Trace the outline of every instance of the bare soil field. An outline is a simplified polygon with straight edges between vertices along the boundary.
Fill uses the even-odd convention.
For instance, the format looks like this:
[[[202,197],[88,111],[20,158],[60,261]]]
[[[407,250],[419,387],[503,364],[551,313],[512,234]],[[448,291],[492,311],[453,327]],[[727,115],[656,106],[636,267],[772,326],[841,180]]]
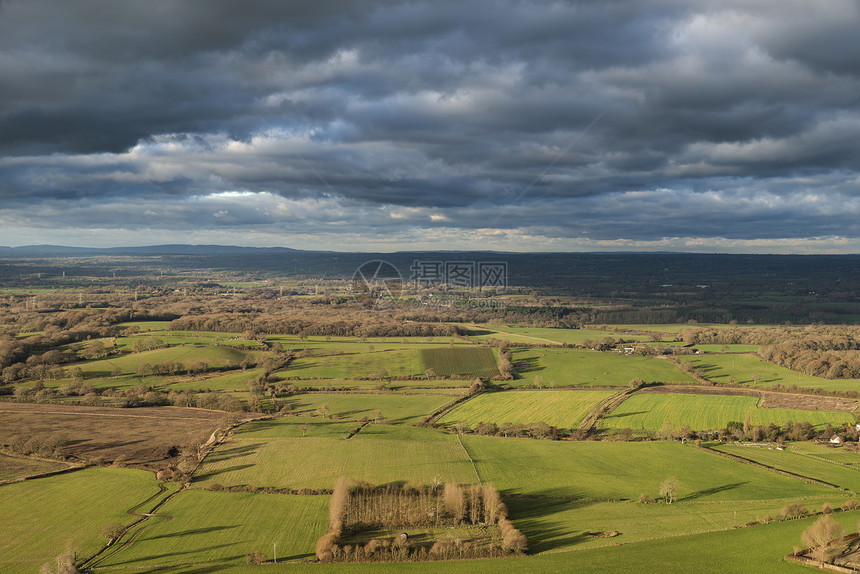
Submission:
[[[121,457],[128,466],[153,470],[172,465],[182,447],[206,442],[213,431],[220,426],[224,426],[231,415],[220,411],[173,407],[150,407],[131,409],[16,403],[0,403],[0,444],[9,449],[20,441],[61,439],[62,443],[61,454],[71,460],[112,462]]]
[[[778,393],[762,392],[763,399],[759,406],[766,408],[777,408],[811,410],[837,410],[841,411],[852,412],[857,409],[858,403],[856,399],[850,399],[846,398],[795,394],[785,393]]]

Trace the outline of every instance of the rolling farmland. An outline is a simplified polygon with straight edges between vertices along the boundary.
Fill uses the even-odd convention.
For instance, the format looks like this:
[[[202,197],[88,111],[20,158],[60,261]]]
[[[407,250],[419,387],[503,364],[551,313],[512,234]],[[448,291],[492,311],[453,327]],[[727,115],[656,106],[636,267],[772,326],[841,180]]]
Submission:
[[[730,377],[737,383],[748,384],[752,386],[769,387],[775,384],[779,384],[789,387],[793,385],[812,389],[819,388],[830,390],[860,390],[860,379],[826,379],[803,374],[762,360],[753,354],[731,354],[729,355],[707,355],[690,358],[691,363],[702,371],[704,377],[717,383],[728,382]]]
[[[331,488],[339,476],[344,475],[376,484],[398,481],[404,481],[429,483],[438,474],[442,479],[470,483],[476,480],[474,469],[455,436],[434,430],[382,425],[369,425],[351,439],[315,437],[234,439],[220,446],[206,458],[194,480],[202,486],[215,482],[225,486],[250,485],[261,487],[314,488]]]
[[[679,501],[760,500],[832,494],[831,489],[805,483],[754,467],[743,467],[743,477],[738,474],[738,463],[673,442],[651,442],[639,443],[578,441],[574,442],[520,439],[505,439],[469,435],[463,437],[463,443],[474,460],[482,480],[510,493],[565,497],[601,498],[606,497],[636,499],[643,493],[656,498],[661,483],[670,476],[680,480]]]
[[[633,378],[640,378],[646,381],[675,382],[696,382],[693,378],[684,373],[668,360],[641,356],[628,356],[620,354],[576,349],[514,349],[512,355],[514,370],[520,377],[512,384],[533,384],[536,376],[540,376],[545,386],[587,386],[594,385],[627,387]]]
[[[566,390],[562,391],[542,390],[533,391],[514,391],[490,393],[484,393],[459,405],[439,419],[439,423],[452,426],[463,423],[472,428],[480,422],[501,424],[507,422],[524,424],[542,422],[561,428],[574,428],[584,419],[591,407],[615,393],[615,391],[591,390]]]
[[[714,395],[638,393],[631,396],[602,420],[603,427],[611,429],[658,430],[668,421],[675,429],[686,425],[695,430],[707,430],[724,428],[729,421],[744,421],[747,411],[751,416],[751,425],[767,425],[771,423],[782,425],[789,421],[797,423],[807,421],[819,427],[828,424],[839,425],[845,422],[854,422],[855,416],[843,411],[820,411],[762,408],[758,407],[759,399],[755,397]]]
[[[174,516],[170,520],[152,519],[144,523],[130,545],[114,553],[109,553],[98,563],[98,567],[124,567],[135,568],[180,563],[190,564],[221,563],[244,564],[247,553],[262,552],[272,558],[273,542],[278,544],[278,561],[305,560],[313,557],[314,544],[328,527],[328,496],[280,495],[214,492],[191,490],[179,494],[159,509],[159,513]]]
[[[0,487],[4,519],[0,523],[0,570],[6,574],[31,574],[38,571],[40,566],[64,551],[67,541],[71,540],[83,555],[94,553],[105,542],[98,532],[109,523],[130,524],[134,518],[125,511],[160,491],[151,473],[135,470],[93,468]]]

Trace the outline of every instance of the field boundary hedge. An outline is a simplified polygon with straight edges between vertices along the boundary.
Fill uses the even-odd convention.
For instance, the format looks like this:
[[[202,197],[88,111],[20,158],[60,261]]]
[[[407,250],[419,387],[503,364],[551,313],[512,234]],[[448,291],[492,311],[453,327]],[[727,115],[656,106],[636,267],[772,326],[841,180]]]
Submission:
[[[711,448],[693,444],[693,448],[728,458],[738,462],[754,466],[792,478],[806,482],[839,490],[847,490],[842,487],[816,479],[797,474],[754,461],[732,454],[719,451]]]

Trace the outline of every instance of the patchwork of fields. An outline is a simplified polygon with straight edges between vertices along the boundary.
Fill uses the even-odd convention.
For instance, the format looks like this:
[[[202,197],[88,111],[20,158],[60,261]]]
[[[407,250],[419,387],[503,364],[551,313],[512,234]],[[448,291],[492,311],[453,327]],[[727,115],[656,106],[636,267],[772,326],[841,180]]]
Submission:
[[[758,397],[630,391],[630,381],[696,383],[668,359],[562,347],[610,337],[633,341],[674,340],[683,325],[615,326],[600,330],[473,326],[472,338],[384,338],[268,336],[243,341],[239,334],[171,332],[167,322],[135,322],[141,333],[116,338],[117,347],[131,352],[137,340],[158,338],[171,347],[63,365],[82,368],[86,384],[121,391],[142,385],[168,391],[209,390],[247,401],[252,387],[266,383],[271,417],[239,424],[197,464],[197,447],[247,413],[227,413],[197,408],[155,407],[121,409],[12,402],[1,404],[0,446],[20,445],[33,436],[65,435],[67,455],[129,463],[151,469],[92,468],[0,486],[0,572],[29,574],[64,551],[69,537],[83,558],[93,555],[108,542],[99,532],[108,524],[141,521],[98,558],[93,572],[253,574],[262,567],[245,565],[247,554],[261,551],[270,563],[277,543],[278,564],[263,567],[269,572],[359,572],[519,572],[539,574],[576,571],[627,572],[700,572],[780,572],[790,568],[781,557],[794,549],[811,519],[733,528],[779,514],[790,502],[801,502],[814,512],[825,503],[838,508],[860,489],[860,453],[799,442],[782,451],[725,444],[705,446],[832,486],[816,484],[673,441],[545,440],[469,434],[479,422],[527,424],[543,422],[570,432],[601,402],[626,392],[633,393],[603,416],[593,439],[616,439],[621,428],[650,433],[668,424],[700,430],[718,429],[749,414],[752,425],[808,421],[819,427],[855,422],[852,402],[842,411],[761,408]],[[530,556],[524,558],[393,564],[313,564],[315,543],[328,527],[329,492],[341,475],[378,485],[431,484],[490,484],[501,490],[515,526],[528,537]],[[855,388],[856,381],[823,381],[762,363],[744,346],[702,346],[709,353],[690,358],[713,381],[731,376],[744,385],[799,384],[832,389]],[[511,347],[514,380],[491,382],[495,387],[457,403],[430,428],[421,420],[467,394],[472,378],[498,375],[497,351],[479,343],[489,338],[554,347]],[[63,463],[0,455],[0,481],[60,468]],[[140,366],[166,361],[200,362],[226,371],[174,376],[139,376]],[[174,469],[182,463],[194,471],[162,492],[151,470]],[[638,503],[641,497],[658,500],[667,480],[677,484],[674,503]],[[265,366],[283,348],[294,354],[286,368]],[[853,529],[860,512],[843,512],[833,516]],[[169,495],[152,518],[128,513],[145,512]],[[49,388],[69,383],[45,380]]]

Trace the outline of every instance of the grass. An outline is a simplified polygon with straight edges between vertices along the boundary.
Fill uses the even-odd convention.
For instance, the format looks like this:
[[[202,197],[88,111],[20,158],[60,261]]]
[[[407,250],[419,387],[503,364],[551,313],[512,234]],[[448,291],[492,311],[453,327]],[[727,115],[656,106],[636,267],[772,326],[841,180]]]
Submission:
[[[845,422],[854,422],[855,415],[842,411],[779,409],[757,407],[760,399],[756,397],[688,394],[637,393],[631,396],[602,420],[602,427],[611,429],[658,430],[668,421],[675,428],[687,426],[694,430],[714,430],[724,428],[729,421],[743,422],[748,411],[753,425],[767,425],[771,423],[782,425],[788,421],[799,422],[807,421],[816,426],[823,426],[827,424],[840,425]]]
[[[197,380],[181,380],[164,384],[157,385],[165,390],[175,390],[179,391],[187,389],[221,391],[248,391],[248,383],[257,379],[263,372],[263,368],[232,371],[226,374],[218,374]]]
[[[313,413],[325,405],[329,413],[340,418],[358,419],[362,417],[372,418],[375,411],[380,411],[381,417],[396,424],[407,424],[416,422],[436,409],[457,398],[445,395],[411,395],[387,393],[365,394],[347,394],[343,393],[331,394],[314,393],[291,396],[279,402],[291,405],[295,413]]]
[[[715,450],[728,453],[772,467],[781,469],[792,473],[826,482],[856,492],[860,492],[860,470],[837,462],[828,462],[815,455],[811,455],[792,449],[780,451],[763,448],[746,447],[734,445],[715,445]],[[855,463],[860,461],[860,455],[851,453]]]
[[[730,345],[708,344],[695,345],[695,349],[699,350],[705,353],[750,353],[755,352],[759,349],[759,345],[732,344]]]
[[[778,500],[754,501],[723,501],[706,503],[642,504],[634,502],[597,502],[582,500],[562,500],[550,498],[524,498],[513,496],[506,500],[515,524],[529,539],[531,552],[553,552],[613,546],[619,543],[627,544],[656,539],[666,539],[681,535],[718,530],[728,530],[763,518],[768,515],[778,516],[787,502]],[[803,500],[809,509],[818,511],[825,501],[835,508],[841,506],[846,499],[834,492],[831,496]],[[594,534],[613,531],[620,532],[617,537],[601,537]]]
[[[573,386],[605,385],[610,386],[629,386],[630,381],[636,377],[647,381],[695,383],[695,379],[680,371],[677,366],[665,359],[642,356],[628,356],[619,353],[572,349],[538,349],[513,349],[512,356],[515,370],[521,378],[511,384],[533,384],[535,376],[540,376],[544,385]]]
[[[98,534],[103,527],[112,523],[130,524],[135,518],[125,512],[159,491],[151,473],[137,470],[92,468],[55,476],[7,485],[0,487],[0,507],[4,519],[0,521],[0,569],[4,574],[35,573],[43,563],[50,562],[65,551],[68,540],[78,547],[80,556],[94,554],[106,541]]]
[[[615,331],[594,329],[574,329],[506,326],[502,327],[496,327],[484,325],[462,325],[470,331],[470,336],[477,340],[484,340],[491,338],[505,340],[516,343],[537,343],[580,344],[588,340],[599,341],[609,337],[613,339],[622,339],[626,341],[646,341],[651,339],[646,335],[636,335],[620,333]]]
[[[674,477],[680,482],[679,501],[762,500],[833,494],[831,489],[803,482],[672,442],[576,442],[486,437],[466,435],[462,440],[477,467],[481,480],[513,494],[535,494],[559,497],[636,499],[644,493],[656,499],[661,484],[666,478]]]
[[[309,437],[346,438],[350,432],[356,428],[357,424],[352,421],[339,421],[323,420],[318,417],[289,416],[275,419],[250,422],[240,427],[236,435],[237,439],[271,439]]]
[[[141,365],[148,363],[152,365],[166,361],[181,362],[187,367],[196,362],[205,362],[211,367],[225,368],[230,367],[235,368],[245,359],[253,360],[262,359],[267,353],[258,351],[244,351],[231,347],[208,344],[204,345],[184,345],[135,353],[104,359],[71,364],[67,368],[80,367],[86,378],[109,377],[115,368],[119,368],[123,375],[136,374]]]
[[[451,347],[448,348],[421,349],[419,353],[420,363],[422,372],[432,369],[438,376],[475,377],[489,378],[499,374],[497,363],[492,350],[487,347]]]
[[[225,485],[251,485],[261,487],[317,488],[332,488],[338,477],[344,475],[376,484],[384,484],[401,481],[430,483],[435,476],[464,483],[476,482],[475,470],[455,436],[432,429],[378,425],[369,425],[351,439],[316,437],[309,432],[307,437],[266,439],[262,438],[234,439],[220,446],[206,458],[194,481],[202,486],[215,482]]]
[[[67,464],[60,462],[13,456],[9,456],[0,454],[0,481],[15,480],[21,478],[38,474],[50,472],[67,468]]]
[[[301,357],[292,361],[288,368],[278,373],[280,377],[291,378],[339,379],[357,377],[376,377],[383,378],[389,376],[415,375],[420,374],[420,365],[417,351],[413,349],[366,352],[351,354],[312,357]]]
[[[328,496],[276,495],[240,493],[225,493],[191,490],[176,496],[159,509],[159,513],[173,516],[172,520],[152,519],[146,522],[131,544],[106,557],[99,565],[133,568],[171,564],[244,563],[247,553],[260,552],[272,559],[273,543],[277,543],[278,561],[313,559],[315,541],[328,529]]]
[[[473,429],[478,422],[497,423],[529,423],[542,422],[561,428],[572,428],[577,426],[585,417],[591,407],[615,393],[615,391],[595,390],[568,390],[564,391],[542,390],[533,391],[516,391],[485,393],[459,405],[439,419],[440,424],[453,425],[464,423]]]
[[[700,368],[706,378],[717,383],[726,383],[731,376],[737,383],[748,384],[752,386],[769,387],[775,384],[781,384],[785,386],[795,385],[807,388],[821,388],[827,390],[860,390],[860,379],[826,379],[807,375],[763,361],[755,355],[747,354],[737,354],[735,355],[709,355],[690,358],[691,363],[696,367]],[[756,375],[760,378],[759,383],[754,382]]]
[[[397,563],[349,564],[348,571],[352,574],[400,573],[411,574],[504,574],[514,571],[524,574],[567,574],[571,572],[610,572],[614,574],[637,574],[656,572],[663,574],[748,574],[752,572],[760,574],[810,573],[811,569],[784,561],[783,557],[800,544],[801,535],[818,517],[750,527],[694,534],[601,548],[542,554],[522,558],[451,561],[442,563]],[[287,574],[336,574],[346,571],[343,565],[291,564],[280,568],[266,567],[272,571]],[[237,566],[220,569],[208,569],[195,574],[256,574],[260,567]],[[853,531],[860,513],[855,511],[832,515],[849,531]],[[159,570],[159,574],[177,574],[190,572],[186,569]]]

